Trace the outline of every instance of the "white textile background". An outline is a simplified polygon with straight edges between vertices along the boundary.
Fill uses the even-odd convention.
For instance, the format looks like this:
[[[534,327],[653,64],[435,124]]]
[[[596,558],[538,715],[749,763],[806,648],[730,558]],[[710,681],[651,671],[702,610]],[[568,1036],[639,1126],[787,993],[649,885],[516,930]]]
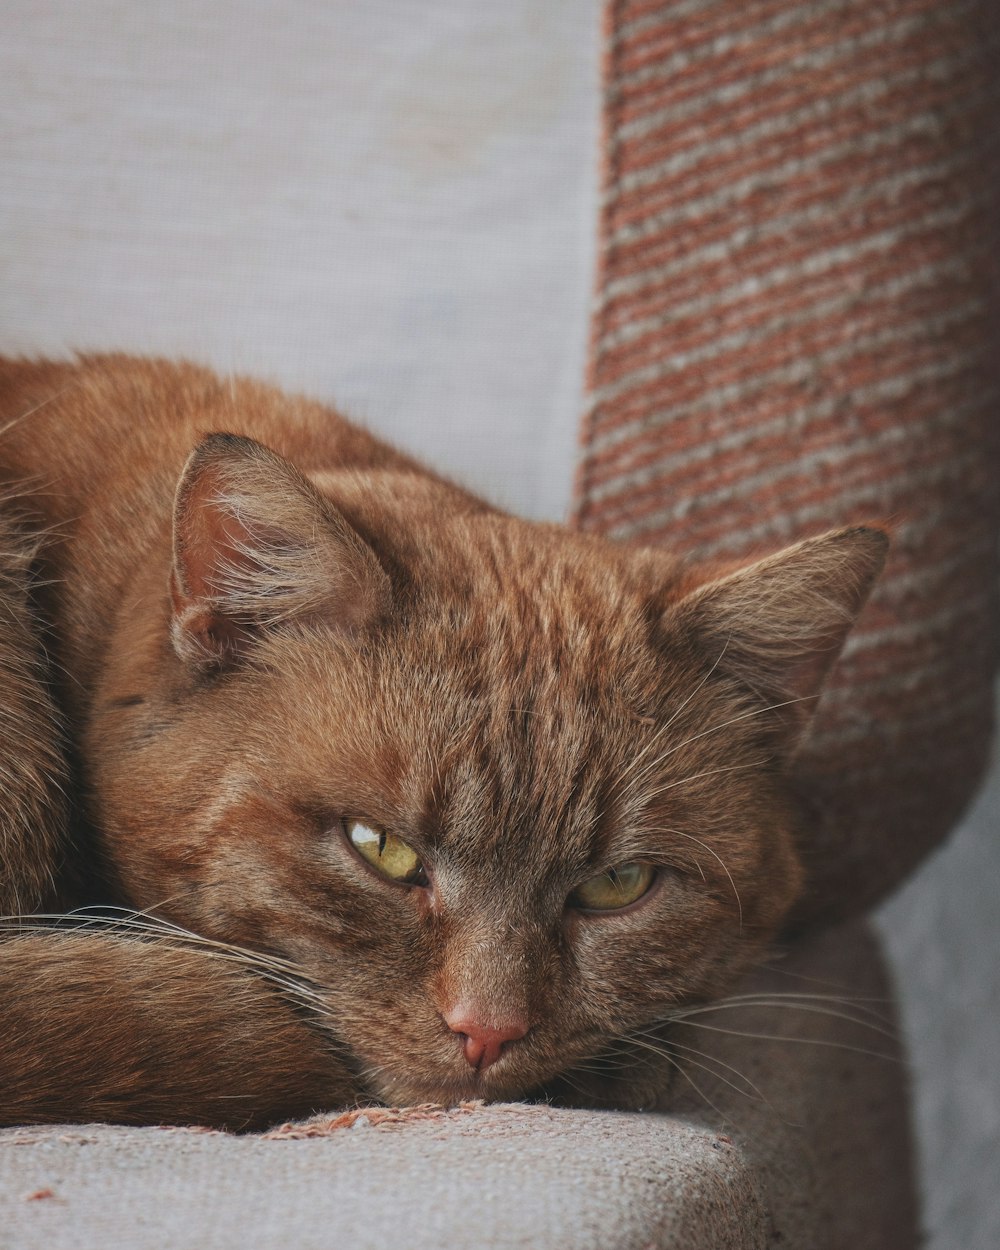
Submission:
[[[173,1],[168,5],[125,4],[111,0],[6,0],[0,42],[0,348],[34,354],[101,347],[190,356],[218,367],[262,375],[321,396],[516,510],[534,516],[562,514],[568,504],[585,349],[593,247],[593,161],[597,143],[599,0],[425,0]]]
[[[597,209],[599,0],[299,0],[279,5],[270,0],[179,0],[159,6],[100,0],[7,0],[0,14],[0,351],[54,354],[77,348],[188,355],[223,369],[259,374],[320,396],[518,512],[560,518],[568,505],[581,398]],[[881,913],[913,1054],[927,1221],[933,1250],[1000,1246],[996,1140],[1000,1134],[998,912],[1000,785],[995,768],[992,787],[956,837]]]

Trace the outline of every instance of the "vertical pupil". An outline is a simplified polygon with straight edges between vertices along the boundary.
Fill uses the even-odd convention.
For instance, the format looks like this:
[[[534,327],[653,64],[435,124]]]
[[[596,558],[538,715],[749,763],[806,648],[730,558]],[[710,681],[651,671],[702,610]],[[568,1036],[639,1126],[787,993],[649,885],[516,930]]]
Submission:
[[[383,831],[379,833],[378,842],[378,852],[380,859],[383,855],[387,840],[387,834]]]

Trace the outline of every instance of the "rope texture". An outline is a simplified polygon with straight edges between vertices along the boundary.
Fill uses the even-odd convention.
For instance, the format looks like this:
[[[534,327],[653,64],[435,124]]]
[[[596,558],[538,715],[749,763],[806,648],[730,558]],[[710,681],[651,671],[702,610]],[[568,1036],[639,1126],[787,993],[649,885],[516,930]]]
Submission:
[[[812,884],[798,921],[828,921],[866,908],[896,884],[948,832],[972,794],[988,757],[997,651],[997,534],[1000,523],[1000,302],[997,298],[1000,245],[1000,24],[994,0],[611,0],[605,14],[604,168],[599,269],[575,514],[578,527],[711,560],[745,557],[854,520],[887,519],[895,536],[890,564],[825,693],[797,770],[812,819],[805,846]]]

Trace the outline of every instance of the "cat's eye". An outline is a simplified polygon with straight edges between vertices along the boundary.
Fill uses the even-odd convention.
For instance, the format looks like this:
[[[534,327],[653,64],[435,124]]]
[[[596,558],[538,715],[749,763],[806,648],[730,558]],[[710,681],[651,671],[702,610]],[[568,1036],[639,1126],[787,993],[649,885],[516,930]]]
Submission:
[[[618,865],[585,881],[573,891],[568,900],[571,906],[587,910],[606,911],[621,909],[638,900],[648,891],[655,877],[655,869],[648,864],[632,862]]]
[[[406,842],[397,836],[378,827],[355,820],[345,820],[343,824],[348,839],[361,856],[381,874],[394,882],[416,885],[426,883],[423,865],[416,851]]]

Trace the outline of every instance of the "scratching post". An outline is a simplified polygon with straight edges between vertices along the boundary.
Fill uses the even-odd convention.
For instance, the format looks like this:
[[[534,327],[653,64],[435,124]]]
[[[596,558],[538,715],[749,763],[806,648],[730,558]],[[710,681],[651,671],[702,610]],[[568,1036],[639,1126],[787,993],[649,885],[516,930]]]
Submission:
[[[862,910],[891,888],[946,834],[972,793],[987,757],[997,636],[997,535],[1000,518],[997,263],[1000,228],[998,27],[990,0],[760,0],[746,4],[701,0],[611,1],[606,12],[605,157],[599,275],[575,516],[580,528],[646,544],[663,543],[699,559],[745,557],[854,520],[886,519],[895,538],[887,570],[824,696],[797,771],[812,823],[805,846],[812,882],[798,920],[809,924]]]

